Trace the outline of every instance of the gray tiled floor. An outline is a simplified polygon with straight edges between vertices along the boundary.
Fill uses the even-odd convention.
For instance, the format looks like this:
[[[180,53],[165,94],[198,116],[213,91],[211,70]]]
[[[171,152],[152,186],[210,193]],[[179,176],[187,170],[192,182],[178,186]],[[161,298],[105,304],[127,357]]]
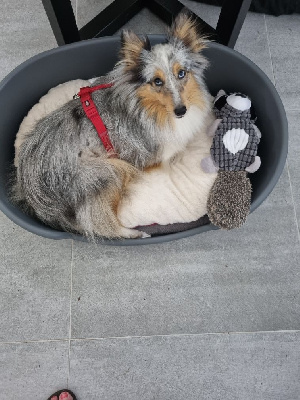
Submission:
[[[0,343],[0,386],[1,400],[26,399],[47,399],[50,394],[59,389],[66,387],[68,383],[68,377],[69,363],[68,359],[69,347],[68,341],[44,341],[46,342]]]
[[[294,110],[300,110],[300,103],[299,99],[300,87],[300,65],[299,61],[300,55],[300,47],[299,42],[300,32],[299,15],[293,15],[291,16],[283,16],[279,19],[271,16],[266,16],[266,23],[269,39],[271,56],[275,74],[276,86],[287,109]]]
[[[22,62],[38,53],[51,48],[56,47],[56,42],[49,23],[40,0],[29,0],[25,2],[6,0],[1,0],[0,27],[1,36],[0,37],[0,58],[1,62],[0,75],[0,79],[4,78],[10,71]]]
[[[0,218],[1,229],[0,246],[1,259],[0,264],[0,278],[1,282],[0,299],[0,312],[1,318],[0,341],[16,341],[67,338],[69,333],[70,307],[71,241],[56,242],[44,239],[27,232],[11,223],[1,213]]]
[[[298,224],[300,227],[300,172],[300,156],[299,158],[300,140],[298,124],[300,114],[300,110],[298,111],[289,111],[287,112],[289,123],[289,134],[290,132],[289,141],[289,145],[288,166],[293,196]]]
[[[179,400],[219,399],[226,400],[299,400],[300,386],[299,376],[300,338],[299,332],[293,333],[275,333],[200,335],[192,335],[117,339],[86,341],[72,341],[71,348],[70,383],[82,399],[88,398],[106,400],[150,399]],[[94,384],[101,381],[99,385]]]
[[[67,385],[78,394],[78,400],[141,400],[146,399],[171,400],[217,400],[300,400],[300,244],[299,239],[300,211],[300,170],[298,121],[300,116],[300,15],[274,17],[249,13],[235,48],[254,61],[275,83],[286,107],[290,130],[290,147],[287,165],[274,191],[241,229],[227,233],[216,231],[171,243],[135,248],[106,247],[71,241],[51,241],[37,237],[16,226],[1,213],[0,264],[0,400],[45,399],[54,391]],[[40,0],[29,0],[25,2],[3,0],[0,21],[0,78],[26,59],[42,51],[55,47],[56,43]],[[126,24],[140,33],[162,33],[165,25],[146,9]],[[74,11],[80,27],[111,1],[73,0]],[[184,0],[186,4],[212,25],[216,25],[220,8]]]

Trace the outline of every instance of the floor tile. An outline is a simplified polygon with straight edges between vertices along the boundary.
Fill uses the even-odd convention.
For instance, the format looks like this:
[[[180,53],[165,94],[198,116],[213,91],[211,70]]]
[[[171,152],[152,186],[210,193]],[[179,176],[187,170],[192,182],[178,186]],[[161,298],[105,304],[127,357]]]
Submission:
[[[297,216],[298,226],[300,226],[300,160],[299,156],[300,144],[299,127],[300,111],[289,111],[287,112],[289,127],[289,146],[288,163],[289,171],[291,182],[294,201],[295,209]]]
[[[54,392],[67,386],[68,370],[68,363],[69,341],[64,342],[50,342],[20,343],[0,344],[0,387],[1,399],[6,400],[22,400],[26,399],[35,400],[45,400]]]
[[[167,25],[159,18],[151,12],[146,8],[144,8],[121,28],[116,34],[120,34],[123,29],[132,29],[135,33],[140,34],[166,34],[167,30]]]
[[[1,213],[0,218],[1,231],[0,244],[0,314],[1,318],[0,331],[0,341],[14,341],[69,338],[70,313],[71,242],[71,240],[57,241],[44,239],[27,232],[10,221]]]
[[[203,20],[207,23],[214,28],[216,28],[219,16],[221,9],[221,7],[213,6],[190,0],[180,0],[183,4],[197,15]]]
[[[72,324],[72,337],[81,338],[212,332],[245,331],[292,329],[300,329],[300,310],[298,306],[300,299],[300,249],[287,171],[286,168],[274,191],[260,208],[250,215],[247,222],[242,228],[229,232],[215,231],[178,241],[159,245],[123,248],[111,247],[96,247],[81,243],[75,243],[73,278]]]
[[[74,12],[75,19],[77,19],[77,0],[71,0],[71,4],[73,9],[73,14]]]
[[[204,335],[114,339],[90,341],[76,341],[71,343],[70,386],[78,396],[78,400],[129,400],[154,400],[217,400],[294,400],[299,399],[300,387],[299,375],[300,335],[296,333],[264,333],[236,335]]]
[[[110,4],[112,3],[112,0],[77,0],[77,22],[79,29],[81,28],[91,20]]]
[[[1,65],[0,76],[0,81],[12,70],[24,61],[33,56],[39,53],[57,46],[57,45],[41,1],[39,0],[29,0],[25,2],[21,2],[16,0],[1,0],[0,30],[1,35],[0,48],[0,61]]]
[[[246,224],[238,230],[228,232],[224,238],[225,243],[224,262],[227,271],[226,278],[220,277],[223,289],[220,293],[223,298],[223,305],[226,309],[229,320],[234,314],[235,331],[296,329],[300,328],[300,310],[298,305],[300,300],[300,248],[287,168],[286,167],[280,179],[272,193],[264,203],[253,213],[249,216]],[[228,324],[224,320],[223,327]]]
[[[258,67],[262,69],[273,83],[274,85],[274,78],[271,61],[267,35],[264,16],[263,14],[257,14],[250,12],[248,12],[237,41],[234,49],[242,54],[248,58],[255,63]]]
[[[275,76],[276,86],[286,108],[290,110],[300,110],[300,95],[299,97],[300,89],[300,66],[299,62],[300,54],[300,14],[294,14],[292,15],[276,17],[272,16],[266,16],[266,21]]]
[[[74,243],[73,291],[72,312],[72,338],[162,334],[196,332],[207,329],[209,323],[211,311],[209,299],[213,294],[213,284],[211,271],[219,270],[223,252],[223,248],[219,232],[208,233],[174,242],[159,245],[131,247],[94,246],[90,244]]]

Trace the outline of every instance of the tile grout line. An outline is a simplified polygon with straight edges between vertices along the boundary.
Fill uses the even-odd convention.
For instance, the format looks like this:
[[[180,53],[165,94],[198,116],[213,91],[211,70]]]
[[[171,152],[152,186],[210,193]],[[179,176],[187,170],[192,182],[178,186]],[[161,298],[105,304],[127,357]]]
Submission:
[[[288,159],[286,162],[287,167],[287,171],[289,180],[291,196],[292,197],[292,201],[294,212],[295,220],[298,236],[299,244],[300,242],[300,233],[298,221],[297,215],[296,206],[294,198],[293,188],[292,186],[290,173]]]
[[[271,65],[272,72],[274,85],[276,88],[276,81],[274,68],[273,61],[271,51],[269,36],[267,25],[266,19],[266,15],[264,13],[265,31],[266,29],[267,42],[269,53],[269,54]]]
[[[300,330],[297,329],[293,330],[288,330],[266,331],[256,331],[250,332],[252,331],[246,332],[248,331],[240,332],[212,332],[202,333],[172,334],[164,334],[133,336],[123,336],[95,338],[91,337],[87,338],[72,338],[71,341],[77,342],[75,341],[96,340],[94,341],[101,340],[107,340],[128,339],[159,338],[170,337],[174,338],[179,337],[189,337],[212,336],[221,336],[228,335],[226,336],[241,335],[266,334],[289,333],[300,333]]]
[[[292,333],[300,333],[300,329],[290,329],[292,330],[260,331],[242,331],[238,332],[233,331],[223,332],[217,332],[195,333],[189,333],[167,334],[148,335],[126,336],[118,336],[98,337],[94,337],[63,339],[52,339],[38,340],[16,341],[0,342],[0,346],[6,344],[16,344],[39,343],[64,342],[78,341],[87,341],[91,340],[96,341],[106,340],[138,339],[148,338],[173,337],[189,337],[212,336],[221,336],[228,335],[226,336],[241,335],[268,334],[272,334],[285,333],[287,334]]]
[[[44,343],[61,342],[68,342],[71,340],[68,338],[62,338],[60,339],[44,339],[30,340],[10,341],[6,341],[0,342],[0,346],[4,344],[19,344],[36,343]]]
[[[72,324],[72,297],[73,287],[72,289],[73,283],[73,274],[74,254],[74,242],[72,239],[71,244],[71,256],[70,275],[70,296],[69,315],[69,332],[68,345],[69,343],[68,350],[68,367],[67,384],[67,388],[69,387],[70,371],[70,364],[71,344]]]

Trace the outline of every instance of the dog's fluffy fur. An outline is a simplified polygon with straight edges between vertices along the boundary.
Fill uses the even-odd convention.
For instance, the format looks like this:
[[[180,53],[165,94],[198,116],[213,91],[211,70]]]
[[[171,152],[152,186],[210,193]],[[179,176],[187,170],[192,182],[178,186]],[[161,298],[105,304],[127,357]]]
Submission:
[[[203,126],[211,111],[210,97],[203,81],[203,72],[208,63],[201,53],[205,45],[205,39],[198,33],[194,22],[186,14],[181,14],[176,20],[170,32],[167,43],[157,45],[151,48],[148,40],[140,38],[133,33],[127,31],[122,34],[121,59],[112,72],[96,81],[95,85],[105,82],[113,82],[113,87],[94,92],[93,99],[108,130],[109,136],[119,158],[114,158],[107,154],[90,121],[86,118],[79,100],[72,100],[40,121],[36,125],[20,146],[16,179],[12,191],[14,199],[28,212],[33,214],[50,226],[80,233],[91,237],[98,236],[110,238],[119,237],[142,237],[142,232],[123,227],[117,217],[118,206],[125,193],[129,182],[139,178],[139,171],[167,164],[190,143]]]
[[[81,87],[89,86],[93,81],[77,79],[59,85],[50,89],[46,95],[42,96],[38,103],[33,106],[23,120],[19,128],[14,145],[15,151],[14,166],[17,168],[19,164],[19,152],[22,145],[40,120],[60,108],[72,99],[75,93],[78,93]]]

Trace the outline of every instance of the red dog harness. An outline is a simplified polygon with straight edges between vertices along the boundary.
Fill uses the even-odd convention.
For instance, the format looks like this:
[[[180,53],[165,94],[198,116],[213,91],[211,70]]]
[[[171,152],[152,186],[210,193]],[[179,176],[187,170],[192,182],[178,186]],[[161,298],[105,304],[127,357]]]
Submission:
[[[93,124],[107,152],[115,153],[113,146],[110,140],[105,126],[92,99],[90,94],[98,90],[108,88],[114,85],[111,83],[107,84],[103,84],[93,87],[85,87],[81,88],[78,94],[73,97],[76,98],[80,98],[83,109],[85,113],[88,118]]]

